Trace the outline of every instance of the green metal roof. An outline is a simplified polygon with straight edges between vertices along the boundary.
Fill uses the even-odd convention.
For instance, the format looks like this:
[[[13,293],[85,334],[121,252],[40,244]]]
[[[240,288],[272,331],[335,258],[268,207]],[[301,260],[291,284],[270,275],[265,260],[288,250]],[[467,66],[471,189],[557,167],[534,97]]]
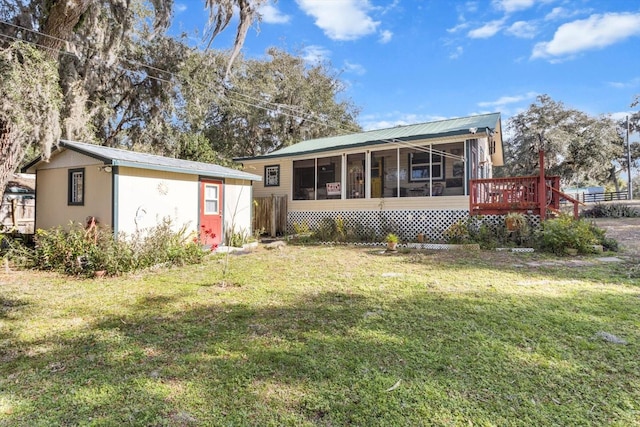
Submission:
[[[385,144],[395,140],[411,141],[421,139],[427,139],[457,135],[470,135],[476,132],[483,133],[487,130],[494,131],[499,125],[500,113],[487,114],[436,121],[357,133],[303,141],[262,156],[239,158],[235,160],[261,159],[274,157],[293,156],[310,153],[350,148],[367,145]]]
[[[262,181],[261,176],[230,168],[208,163],[198,162],[166,157],[91,144],[64,140],[59,140],[59,147],[63,147],[102,161],[105,165],[122,166],[143,169],[149,169],[220,178],[229,178],[256,181]],[[35,166],[43,160],[38,159],[25,166],[22,170],[34,170]]]

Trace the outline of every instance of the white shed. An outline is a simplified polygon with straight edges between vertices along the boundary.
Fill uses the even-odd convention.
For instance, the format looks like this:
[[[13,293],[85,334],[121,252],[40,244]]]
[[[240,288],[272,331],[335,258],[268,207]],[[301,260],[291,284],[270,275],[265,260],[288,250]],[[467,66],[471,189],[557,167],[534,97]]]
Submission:
[[[183,160],[84,143],[61,140],[48,161],[37,159],[24,167],[23,171],[36,174],[36,204],[35,229],[45,229],[61,226],[66,227],[72,222],[84,223],[88,217],[95,217],[100,224],[110,226],[116,234],[123,232],[128,234],[155,226],[166,218],[177,228],[186,227],[188,231],[200,234],[204,245],[220,244],[225,234],[237,233],[250,234],[252,222],[252,181],[262,181],[261,176],[213,164]]]

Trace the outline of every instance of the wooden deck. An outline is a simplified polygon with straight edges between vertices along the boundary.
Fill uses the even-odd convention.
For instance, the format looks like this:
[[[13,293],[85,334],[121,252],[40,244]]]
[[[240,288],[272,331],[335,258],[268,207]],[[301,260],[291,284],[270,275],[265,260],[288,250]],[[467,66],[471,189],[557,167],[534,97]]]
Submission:
[[[518,212],[539,215],[547,210],[559,210],[561,194],[559,190],[560,179],[556,176],[545,177],[545,187],[542,197],[540,190],[540,178],[535,176],[527,177],[514,177],[470,180],[470,215],[503,215],[509,212]],[[540,198],[544,199],[541,204]]]

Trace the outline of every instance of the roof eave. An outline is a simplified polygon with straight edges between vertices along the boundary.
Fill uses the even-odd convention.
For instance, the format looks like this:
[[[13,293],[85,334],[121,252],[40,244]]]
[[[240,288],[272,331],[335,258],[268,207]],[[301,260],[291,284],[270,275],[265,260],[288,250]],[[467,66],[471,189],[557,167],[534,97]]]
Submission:
[[[252,181],[262,181],[262,176],[240,171],[236,172],[218,171],[214,172],[201,169],[195,169],[191,170],[183,168],[177,167],[157,165],[146,163],[120,160],[99,155],[88,150],[85,150],[72,144],[67,144],[66,140],[60,140],[58,145],[52,149],[52,155],[62,148],[70,150],[95,159],[107,165],[128,167],[177,173],[195,175],[219,178],[225,178],[238,179]],[[42,155],[20,169],[22,172],[31,173],[35,172],[37,165],[45,161]]]
[[[253,181],[262,181],[262,176],[239,171],[239,173],[228,172],[224,171],[218,171],[214,172],[201,169],[188,170],[186,169],[175,167],[128,161],[114,160],[110,163],[114,166],[127,167],[151,170],[155,170],[165,172],[171,172],[184,174],[204,176],[216,178],[226,178],[239,179]]]
[[[477,134],[484,134],[484,129],[493,130],[488,127],[478,129],[476,134],[471,133],[467,130],[461,130],[429,135],[416,135],[401,139],[397,138],[388,140],[373,140],[360,143],[345,145],[337,147],[328,147],[311,150],[300,151],[293,153],[287,153],[279,154],[276,152],[259,156],[234,158],[233,160],[238,162],[289,157],[299,156],[327,152],[337,151],[369,146],[375,146],[385,144],[392,144],[396,141],[405,141],[426,140],[450,137],[453,136],[467,136],[471,139],[478,137]]]

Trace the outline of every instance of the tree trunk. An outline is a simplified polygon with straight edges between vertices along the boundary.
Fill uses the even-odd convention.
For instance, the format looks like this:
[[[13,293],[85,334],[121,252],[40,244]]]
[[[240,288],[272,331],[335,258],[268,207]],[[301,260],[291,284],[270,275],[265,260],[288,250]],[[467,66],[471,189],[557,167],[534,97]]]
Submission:
[[[74,28],[78,23],[81,16],[86,11],[93,0],[56,0],[50,8],[49,13],[42,28],[43,35],[40,40],[40,44],[47,53],[50,58],[57,59],[59,52],[63,47],[63,45],[73,33]]]
[[[5,187],[22,160],[24,156],[24,150],[21,145],[21,144],[16,141],[17,133],[14,125],[7,121],[0,119],[0,152],[3,153],[3,161],[0,167],[0,194],[4,194]]]
[[[615,166],[612,165],[609,170],[609,174],[608,178],[610,182],[614,185],[616,193],[620,191],[620,187],[619,183],[617,179],[617,172]]]

